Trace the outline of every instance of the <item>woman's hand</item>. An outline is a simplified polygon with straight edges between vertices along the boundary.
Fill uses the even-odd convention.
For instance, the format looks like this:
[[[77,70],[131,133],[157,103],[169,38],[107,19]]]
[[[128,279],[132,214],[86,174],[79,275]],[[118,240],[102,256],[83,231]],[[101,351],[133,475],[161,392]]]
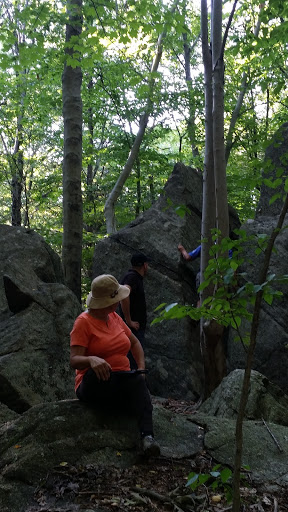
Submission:
[[[96,356],[90,356],[88,357],[90,365],[90,366],[95,373],[99,380],[107,381],[110,377],[111,367],[112,366],[103,359]]]
[[[80,370],[85,369],[91,367],[97,376],[99,380],[107,381],[110,377],[111,365],[103,359],[99,357],[95,356],[87,356],[85,347],[75,345],[70,348],[70,364],[72,368]]]
[[[128,326],[133,329],[137,331],[138,331],[140,326],[139,322],[135,321],[130,320],[132,321],[129,324],[127,323]]]

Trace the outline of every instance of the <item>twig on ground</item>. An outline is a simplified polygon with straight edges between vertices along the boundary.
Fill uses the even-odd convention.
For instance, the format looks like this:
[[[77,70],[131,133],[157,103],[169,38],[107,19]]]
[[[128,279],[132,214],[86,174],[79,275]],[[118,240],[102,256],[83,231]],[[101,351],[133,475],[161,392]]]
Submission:
[[[267,429],[268,431],[275,443],[280,452],[283,452],[283,450],[276,438],[272,432],[263,418],[262,419],[263,423]]]
[[[131,491],[136,492],[140,494],[143,494],[151,498],[157,499],[163,503],[167,503],[173,505],[174,509],[178,512],[185,512],[180,508],[175,501],[168,496],[165,496],[154,491],[149,490],[149,489],[142,488],[136,487],[138,488],[132,488]]]

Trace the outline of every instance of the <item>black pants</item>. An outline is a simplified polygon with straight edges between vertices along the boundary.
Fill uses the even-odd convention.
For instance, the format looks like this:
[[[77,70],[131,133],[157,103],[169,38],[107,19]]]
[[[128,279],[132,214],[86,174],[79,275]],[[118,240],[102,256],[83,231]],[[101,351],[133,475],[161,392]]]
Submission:
[[[152,412],[153,408],[145,379],[142,374],[111,374],[109,381],[100,381],[93,370],[89,369],[85,374],[81,383],[76,391],[76,395],[80,400],[94,405],[98,405],[112,413],[115,409],[122,411],[135,413],[142,438],[147,435],[154,435],[153,431]]]

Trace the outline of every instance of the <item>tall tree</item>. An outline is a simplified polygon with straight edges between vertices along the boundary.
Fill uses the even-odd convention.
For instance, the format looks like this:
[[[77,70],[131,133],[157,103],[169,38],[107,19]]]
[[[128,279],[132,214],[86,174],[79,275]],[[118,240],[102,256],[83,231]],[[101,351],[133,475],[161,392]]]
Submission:
[[[144,112],[141,117],[139,125],[139,128],[125,166],[107,199],[105,205],[105,211],[107,231],[108,234],[112,233],[116,231],[115,218],[115,203],[121,192],[125,182],[129,175],[138,156],[140,146],[142,142],[148,122],[153,106],[153,102],[152,97],[155,84],[155,76],[160,63],[163,51],[163,42],[166,36],[167,26],[165,26],[163,31],[158,38],[157,49],[151,68],[149,82],[149,89]],[[179,0],[175,0],[170,10],[171,14],[173,14],[177,7]]]
[[[209,45],[208,11],[206,0],[201,0],[201,24],[202,46],[205,80],[205,156],[203,182],[203,196],[201,238],[202,242],[201,257],[201,284],[204,279],[204,272],[208,264],[212,243],[212,228],[217,229],[219,234],[218,242],[229,235],[229,222],[226,173],[224,134],[224,48],[228,32],[236,6],[237,0],[234,4],[224,37],[222,35],[222,0],[214,0],[211,4],[211,36]],[[205,379],[205,393],[208,397],[213,390],[217,387],[226,374],[225,355],[222,342],[223,328],[217,322],[213,321],[201,322],[201,344],[204,363]],[[216,292],[210,286],[201,295],[201,302],[210,295]]]
[[[68,18],[66,29],[65,63],[62,78],[63,112],[64,126],[64,148],[63,171],[63,233],[62,258],[67,286],[75,293],[80,302],[81,299],[81,273],[82,251],[83,214],[81,184],[82,158],[82,102],[81,95],[82,71],[79,63],[81,56],[78,49],[80,44],[80,37],[82,30],[82,0],[67,0],[67,12]]]

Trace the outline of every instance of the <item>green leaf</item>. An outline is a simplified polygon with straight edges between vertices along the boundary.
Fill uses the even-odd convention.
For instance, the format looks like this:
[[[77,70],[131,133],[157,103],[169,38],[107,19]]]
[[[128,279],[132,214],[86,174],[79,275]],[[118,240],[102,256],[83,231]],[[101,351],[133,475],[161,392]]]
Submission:
[[[235,316],[231,321],[231,325],[234,329],[238,329],[240,327],[241,323],[241,317],[239,316]]]
[[[154,310],[155,312],[160,310],[161,309],[168,304],[166,303],[161,303],[161,304],[157,306]]]
[[[212,471],[211,470],[210,475],[215,478],[219,477],[221,473],[218,471]]]
[[[199,474],[193,472],[189,474],[187,484],[186,482],[186,487],[188,487],[188,486],[192,488],[192,490],[195,490],[198,486],[198,480]]]
[[[221,479],[222,483],[225,483],[231,478],[232,474],[232,470],[229,468],[224,468],[221,472]]]
[[[272,205],[276,200],[281,198],[282,196],[282,195],[279,191],[279,193],[274,194],[270,200],[269,201],[269,205]]]
[[[168,312],[176,306],[179,304],[177,303],[172,303],[166,306],[165,307],[165,311]]]
[[[263,296],[264,301],[265,301],[267,304],[272,305],[273,299],[273,297],[274,299],[273,294],[269,293],[265,293]]]

